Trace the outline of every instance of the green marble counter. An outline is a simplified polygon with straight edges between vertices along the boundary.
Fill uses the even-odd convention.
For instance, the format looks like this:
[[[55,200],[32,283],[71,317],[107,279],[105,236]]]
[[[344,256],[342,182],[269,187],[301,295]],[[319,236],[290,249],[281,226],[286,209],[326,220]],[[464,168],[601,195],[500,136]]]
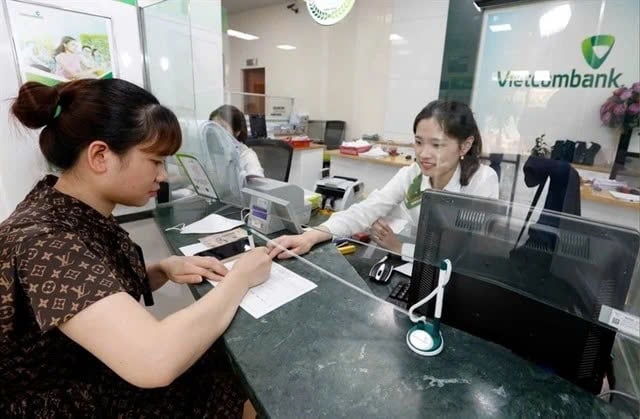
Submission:
[[[280,418],[325,417],[331,418],[348,417],[413,418],[436,417],[503,417],[514,418],[537,417],[633,417],[617,410],[567,381],[520,358],[504,348],[450,327],[442,326],[446,349],[437,357],[425,358],[414,354],[405,344],[405,336],[412,323],[389,305],[363,295],[299,260],[285,260],[282,265],[316,283],[317,288],[258,320],[240,309],[223,338],[234,367],[243,381],[257,410],[268,417]],[[363,290],[371,286],[330,243],[315,247],[304,259],[330,270]],[[193,222],[217,208],[202,201],[156,209],[155,218],[161,230],[183,222]],[[171,231],[163,233],[174,254],[179,254],[178,248],[195,242],[194,236]],[[196,299],[212,288],[208,283],[191,287]]]

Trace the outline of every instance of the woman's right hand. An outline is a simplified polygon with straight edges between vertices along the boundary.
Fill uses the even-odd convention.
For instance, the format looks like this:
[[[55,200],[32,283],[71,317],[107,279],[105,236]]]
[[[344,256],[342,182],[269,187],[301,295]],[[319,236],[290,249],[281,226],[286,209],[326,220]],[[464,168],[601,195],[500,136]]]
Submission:
[[[284,259],[292,257],[292,254],[301,255],[307,253],[316,243],[331,239],[331,234],[320,230],[309,230],[302,234],[294,235],[286,235],[278,237],[267,244],[267,248],[269,249],[269,256],[272,258]]]
[[[232,269],[228,275],[233,274],[246,281],[249,288],[259,285],[268,279],[271,269],[272,260],[269,254],[269,250],[265,247],[259,247],[243,254],[234,264]]]

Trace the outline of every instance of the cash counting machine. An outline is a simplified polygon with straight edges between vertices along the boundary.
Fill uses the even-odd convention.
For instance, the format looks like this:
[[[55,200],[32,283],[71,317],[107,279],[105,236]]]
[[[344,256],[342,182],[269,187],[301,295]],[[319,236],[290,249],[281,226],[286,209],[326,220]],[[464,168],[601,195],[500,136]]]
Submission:
[[[361,200],[364,192],[364,182],[353,178],[338,176],[334,176],[329,178],[318,180],[315,186],[315,192],[323,196],[321,207],[324,209],[328,201],[331,209],[338,211],[346,209],[353,204]]]

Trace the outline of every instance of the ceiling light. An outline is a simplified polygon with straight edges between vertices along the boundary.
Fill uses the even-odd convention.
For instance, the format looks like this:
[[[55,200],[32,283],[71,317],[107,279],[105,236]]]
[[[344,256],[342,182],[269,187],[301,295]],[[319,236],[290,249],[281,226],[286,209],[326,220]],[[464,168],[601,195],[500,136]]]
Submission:
[[[282,45],[277,45],[277,48],[284,50],[295,50],[296,48],[296,47],[291,45],[285,44],[280,44]]]
[[[227,35],[241,39],[246,40],[255,40],[259,39],[259,37],[254,35],[238,31],[232,29],[228,29],[227,31]]]
[[[489,29],[493,32],[511,31],[512,29],[511,25],[509,24],[499,24],[495,25],[489,25]]]
[[[404,39],[403,37],[398,34],[394,33],[391,33],[389,36],[389,40],[394,41],[399,41]]]
[[[169,69],[170,65],[169,59],[167,57],[163,56],[160,59],[160,66],[163,71],[167,71]]]

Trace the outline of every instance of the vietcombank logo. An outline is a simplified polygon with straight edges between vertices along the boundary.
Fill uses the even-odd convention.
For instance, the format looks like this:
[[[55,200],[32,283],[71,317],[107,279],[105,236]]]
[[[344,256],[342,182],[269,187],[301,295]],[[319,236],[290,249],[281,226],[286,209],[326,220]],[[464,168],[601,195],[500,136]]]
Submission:
[[[587,64],[595,70],[597,70],[605,61],[610,53],[615,42],[615,37],[611,35],[599,35],[586,38],[582,43],[582,52]],[[599,49],[600,54],[597,54],[596,49]]]
[[[581,73],[576,67],[565,73],[552,73],[548,71],[521,71],[511,70],[497,72],[498,87],[556,88],[619,88],[618,79],[624,74],[618,72],[612,67],[607,71],[596,73]],[[581,44],[582,54],[587,64],[594,70],[598,70],[604,63],[610,54],[615,43],[615,37],[611,35],[596,35],[584,39]]]

